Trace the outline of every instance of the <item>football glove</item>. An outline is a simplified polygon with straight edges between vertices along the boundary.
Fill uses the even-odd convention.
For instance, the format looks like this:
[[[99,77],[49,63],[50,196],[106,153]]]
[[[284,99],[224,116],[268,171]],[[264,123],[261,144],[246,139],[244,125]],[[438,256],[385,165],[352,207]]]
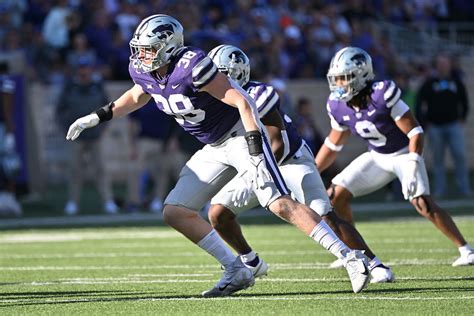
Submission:
[[[416,178],[419,162],[423,159],[420,155],[414,152],[412,152],[407,155],[407,160],[405,163],[402,182],[402,191],[405,199],[410,200],[415,197],[417,189],[417,176]]]
[[[84,129],[90,128],[96,126],[100,121],[99,117],[96,113],[92,113],[92,114],[87,115],[78,119],[73,123],[71,124],[67,133],[66,139],[69,140],[73,140],[77,139],[77,138]]]
[[[266,167],[264,155],[260,154],[255,156],[249,156],[249,163],[247,168],[242,172],[238,175],[240,185],[234,191],[232,197],[232,201],[236,207],[240,207],[248,204],[249,199],[252,191],[264,188],[266,183],[271,182],[272,178],[270,173]]]

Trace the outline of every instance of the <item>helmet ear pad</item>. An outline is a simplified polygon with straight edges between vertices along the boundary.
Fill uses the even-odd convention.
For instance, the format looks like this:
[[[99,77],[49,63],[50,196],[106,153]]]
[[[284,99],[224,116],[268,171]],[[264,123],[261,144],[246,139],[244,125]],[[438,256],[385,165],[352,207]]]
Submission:
[[[169,63],[170,59],[177,50],[184,45],[183,36],[183,27],[176,19],[170,16],[161,14],[157,14],[143,19],[136,29],[130,42],[131,54],[130,58],[135,69],[139,72],[149,72],[157,69]],[[145,61],[140,51],[145,49],[149,56],[154,55],[150,60]]]
[[[213,61],[221,72],[225,74],[236,82],[242,87],[247,84],[250,79],[250,63],[249,59],[245,53],[239,48],[235,46],[231,45],[219,45],[210,51],[208,55]]]
[[[360,48],[356,47],[345,47],[337,52],[332,59],[330,65],[327,76],[330,89],[334,98],[346,102],[350,100],[368,85],[367,84],[375,78],[373,70],[371,57],[367,52]],[[344,84],[343,86],[336,84],[336,78],[340,78],[341,76],[345,77]]]

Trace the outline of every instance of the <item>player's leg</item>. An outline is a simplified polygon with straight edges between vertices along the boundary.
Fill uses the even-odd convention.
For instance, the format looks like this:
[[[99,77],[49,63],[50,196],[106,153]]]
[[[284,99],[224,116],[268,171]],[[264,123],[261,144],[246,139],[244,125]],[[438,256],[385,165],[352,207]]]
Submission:
[[[254,278],[252,272],[242,264],[241,260],[235,256],[218,235],[209,223],[199,216],[197,212],[210,198],[216,194],[223,185],[235,176],[235,171],[219,161],[223,153],[209,146],[205,146],[203,150],[198,151],[183,167],[176,185],[166,198],[163,213],[164,221],[218,260],[225,269],[223,277],[213,288],[203,293],[206,297],[230,295],[235,292],[246,288],[254,284]]]
[[[334,211],[341,220],[343,220],[353,226],[355,226],[352,209],[350,203],[353,197],[352,193],[344,187],[332,184],[327,191],[329,197],[334,208]]]
[[[271,147],[264,136],[263,146],[266,164],[268,171],[272,175],[273,182],[263,187],[254,188],[254,191],[259,201],[260,205],[266,207],[276,215],[288,222],[294,225],[303,232],[339,258],[343,259],[351,281],[353,291],[357,293],[361,291],[367,284],[369,280],[369,275],[367,258],[359,250],[351,250],[344,244],[321,218],[320,216],[305,205],[291,199],[288,190],[272,153]],[[240,154],[242,147],[247,148],[244,137],[237,137],[228,147],[228,155],[229,163],[239,171],[244,171],[247,167]]]
[[[353,197],[366,195],[383,187],[397,177],[390,169],[395,160],[389,157],[371,152],[366,152],[355,159],[342,171],[332,180],[332,184],[328,191],[329,197],[338,217],[351,224],[354,223],[352,210],[350,206],[350,202]],[[378,164],[377,159],[383,160]]]
[[[243,235],[241,228],[236,218],[236,214],[230,209],[222,204],[215,204],[211,201],[211,206],[209,210],[208,215],[211,224],[221,237],[224,240],[238,253],[242,261],[253,273],[256,278],[266,275],[268,270],[268,266],[263,259],[260,258],[257,253],[255,253]],[[218,194],[215,198],[219,196]]]
[[[466,241],[448,212],[437,205],[430,195],[429,182],[425,165],[423,160],[419,162],[416,176],[417,180],[416,191],[410,202],[420,214],[432,222],[436,227],[439,230],[458,247],[461,257],[453,263],[453,266],[474,264],[474,250]],[[399,179],[403,179],[404,173],[403,163],[406,159],[403,154],[396,158],[400,161],[395,165],[398,166],[395,170]]]
[[[453,264],[453,266],[470,265],[474,265],[474,250],[466,241],[452,218],[447,211],[437,205],[429,195],[424,195],[413,198],[411,202],[420,214],[431,221],[443,234],[455,244],[459,251],[461,256]]]
[[[314,211],[320,215],[336,234],[349,248],[354,249],[364,250],[366,256],[370,259],[369,266],[372,276],[371,282],[375,283],[380,282],[388,282],[393,280],[393,274],[390,269],[383,265],[380,260],[376,257],[367,245],[362,237],[355,227],[347,222],[339,218],[333,210],[320,175],[315,166],[312,152],[308,148],[304,147],[300,151],[301,154],[297,154],[286,162],[280,168],[281,172],[290,190],[297,200],[307,205]],[[338,267],[342,267],[342,261],[337,260]]]

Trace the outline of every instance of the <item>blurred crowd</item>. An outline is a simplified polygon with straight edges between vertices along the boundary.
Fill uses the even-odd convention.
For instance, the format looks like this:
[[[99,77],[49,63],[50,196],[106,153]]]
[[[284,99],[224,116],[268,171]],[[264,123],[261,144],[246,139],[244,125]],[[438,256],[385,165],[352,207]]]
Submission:
[[[386,33],[373,26],[380,21],[423,29],[434,28],[441,22],[474,20],[474,1],[464,0],[231,0],[0,0],[0,60],[8,60],[11,73],[21,74],[29,82],[61,86],[61,92],[56,103],[56,123],[64,129],[76,118],[109,101],[103,86],[104,81],[129,80],[128,67],[130,51],[129,42],[135,28],[144,17],[157,13],[171,14],[182,23],[185,30],[185,43],[208,51],[219,44],[226,43],[238,46],[247,53],[251,61],[252,79],[268,82],[278,90],[284,110],[295,118],[300,132],[315,152],[321,144],[321,138],[311,115],[311,99],[300,99],[292,106],[285,84],[287,79],[310,78],[324,78],[332,55],[344,46],[359,46],[371,54],[377,78],[393,78],[403,90],[405,102],[414,110],[423,108],[409,82],[414,79],[421,82],[430,76],[434,68],[430,58],[415,61],[406,59],[395,51]],[[129,128],[131,159],[128,181],[127,211],[133,211],[145,206],[154,211],[160,211],[165,194],[186,159],[200,147],[195,141],[182,133],[168,118],[151,107],[146,107],[131,117]],[[79,213],[84,160],[94,164],[97,169],[95,176],[105,212],[112,214],[120,211],[113,194],[111,181],[104,175],[98,176],[105,162],[99,149],[103,130],[97,129],[70,147],[69,194],[63,210],[68,215]],[[457,59],[453,58],[450,72],[456,80],[463,77]],[[10,80],[6,77],[2,81],[2,94],[12,94]],[[452,120],[465,120],[467,113],[467,100],[462,105],[466,110]],[[2,119],[7,137],[14,132]],[[161,163],[159,171],[153,162],[159,154]],[[443,194],[445,180],[440,180],[439,196]],[[338,170],[332,170],[325,178],[327,182]],[[461,185],[465,193],[469,192],[467,182]],[[154,184],[154,189],[146,191],[148,183]],[[161,122],[157,130],[156,120]]]
[[[0,49],[2,55],[13,54],[23,61],[23,69],[30,79],[46,83],[61,83],[77,66],[78,57],[87,57],[96,67],[98,76],[112,80],[129,80],[127,69],[129,53],[128,44],[134,29],[142,18],[154,13],[165,13],[176,17],[184,26],[186,43],[208,50],[220,43],[234,44],[247,52],[252,63],[252,72],[255,78],[264,79],[269,76],[283,78],[305,78],[324,77],[331,56],[340,48],[349,45],[361,47],[372,55],[376,72],[381,78],[400,70],[401,62],[386,36],[370,25],[376,19],[398,24],[413,23],[418,29],[432,27],[443,21],[473,19],[474,3],[468,0],[399,0],[395,1],[383,0],[199,0],[101,0],[97,1],[75,0],[1,0],[0,5]]]

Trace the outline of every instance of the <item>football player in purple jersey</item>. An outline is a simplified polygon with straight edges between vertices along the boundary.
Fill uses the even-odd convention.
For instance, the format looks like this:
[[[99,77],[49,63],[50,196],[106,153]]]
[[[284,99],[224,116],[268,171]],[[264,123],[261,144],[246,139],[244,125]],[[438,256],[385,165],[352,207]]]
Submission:
[[[449,214],[435,203],[430,195],[428,178],[422,154],[423,150],[423,131],[406,104],[400,98],[401,91],[392,80],[374,80],[371,57],[362,49],[354,47],[346,47],[337,52],[332,59],[327,76],[331,93],[328,99],[327,108],[331,123],[331,130],[315,159],[318,169],[322,171],[333,163],[337,155],[347,141],[351,133],[362,138],[368,142],[369,151],[359,156],[332,180],[332,184],[328,192],[337,213],[352,224],[353,218],[349,202],[353,197],[362,196],[375,191],[397,178],[401,181],[404,198],[409,200],[420,214],[431,221],[436,227],[458,247],[461,256],[453,262],[452,266],[474,265],[474,250],[466,241]]]
[[[277,91],[270,85],[256,81],[250,81],[250,63],[248,58],[242,50],[232,45],[220,45],[211,50],[208,55],[214,62],[219,70],[238,83],[255,101],[261,121],[267,128],[273,152],[278,163],[282,175],[289,188],[296,200],[304,203],[324,219],[343,241],[352,248],[365,250],[365,254],[371,259],[369,265],[372,283],[387,282],[393,281],[393,274],[370,250],[356,229],[348,223],[340,219],[332,209],[327,193],[319,173],[314,162],[314,155],[297,131],[291,119],[280,107],[280,101]],[[209,215],[210,222],[223,239],[237,251],[245,264],[253,271],[255,277],[265,275],[268,269],[267,265],[251,248],[244,237],[235,216],[245,211],[258,206],[258,201],[255,194],[251,194],[250,186],[235,178],[222,188],[212,200]]]
[[[175,186],[165,199],[163,213],[164,221],[218,260],[225,268],[223,276],[214,287],[202,293],[204,297],[225,296],[254,285],[254,278],[252,271],[243,265],[242,261],[232,253],[209,223],[196,213],[231,179],[237,174],[244,181],[251,184],[260,204],[294,225],[311,238],[319,242],[345,262],[354,291],[359,292],[366,286],[369,278],[367,259],[360,251],[349,249],[328,226],[318,222],[317,216],[308,207],[291,199],[276,163],[252,98],[235,83],[220,72],[203,50],[183,45],[183,28],[177,20],[167,15],[157,14],[146,18],[138,25],[130,42],[131,52],[129,72],[135,84],[117,99],[91,114],[78,119],[71,125],[66,138],[72,140],[76,139],[83,130],[112,119],[123,116],[143,106],[152,98],[160,110],[173,117],[182,128],[206,145],[192,156],[183,168]]]

